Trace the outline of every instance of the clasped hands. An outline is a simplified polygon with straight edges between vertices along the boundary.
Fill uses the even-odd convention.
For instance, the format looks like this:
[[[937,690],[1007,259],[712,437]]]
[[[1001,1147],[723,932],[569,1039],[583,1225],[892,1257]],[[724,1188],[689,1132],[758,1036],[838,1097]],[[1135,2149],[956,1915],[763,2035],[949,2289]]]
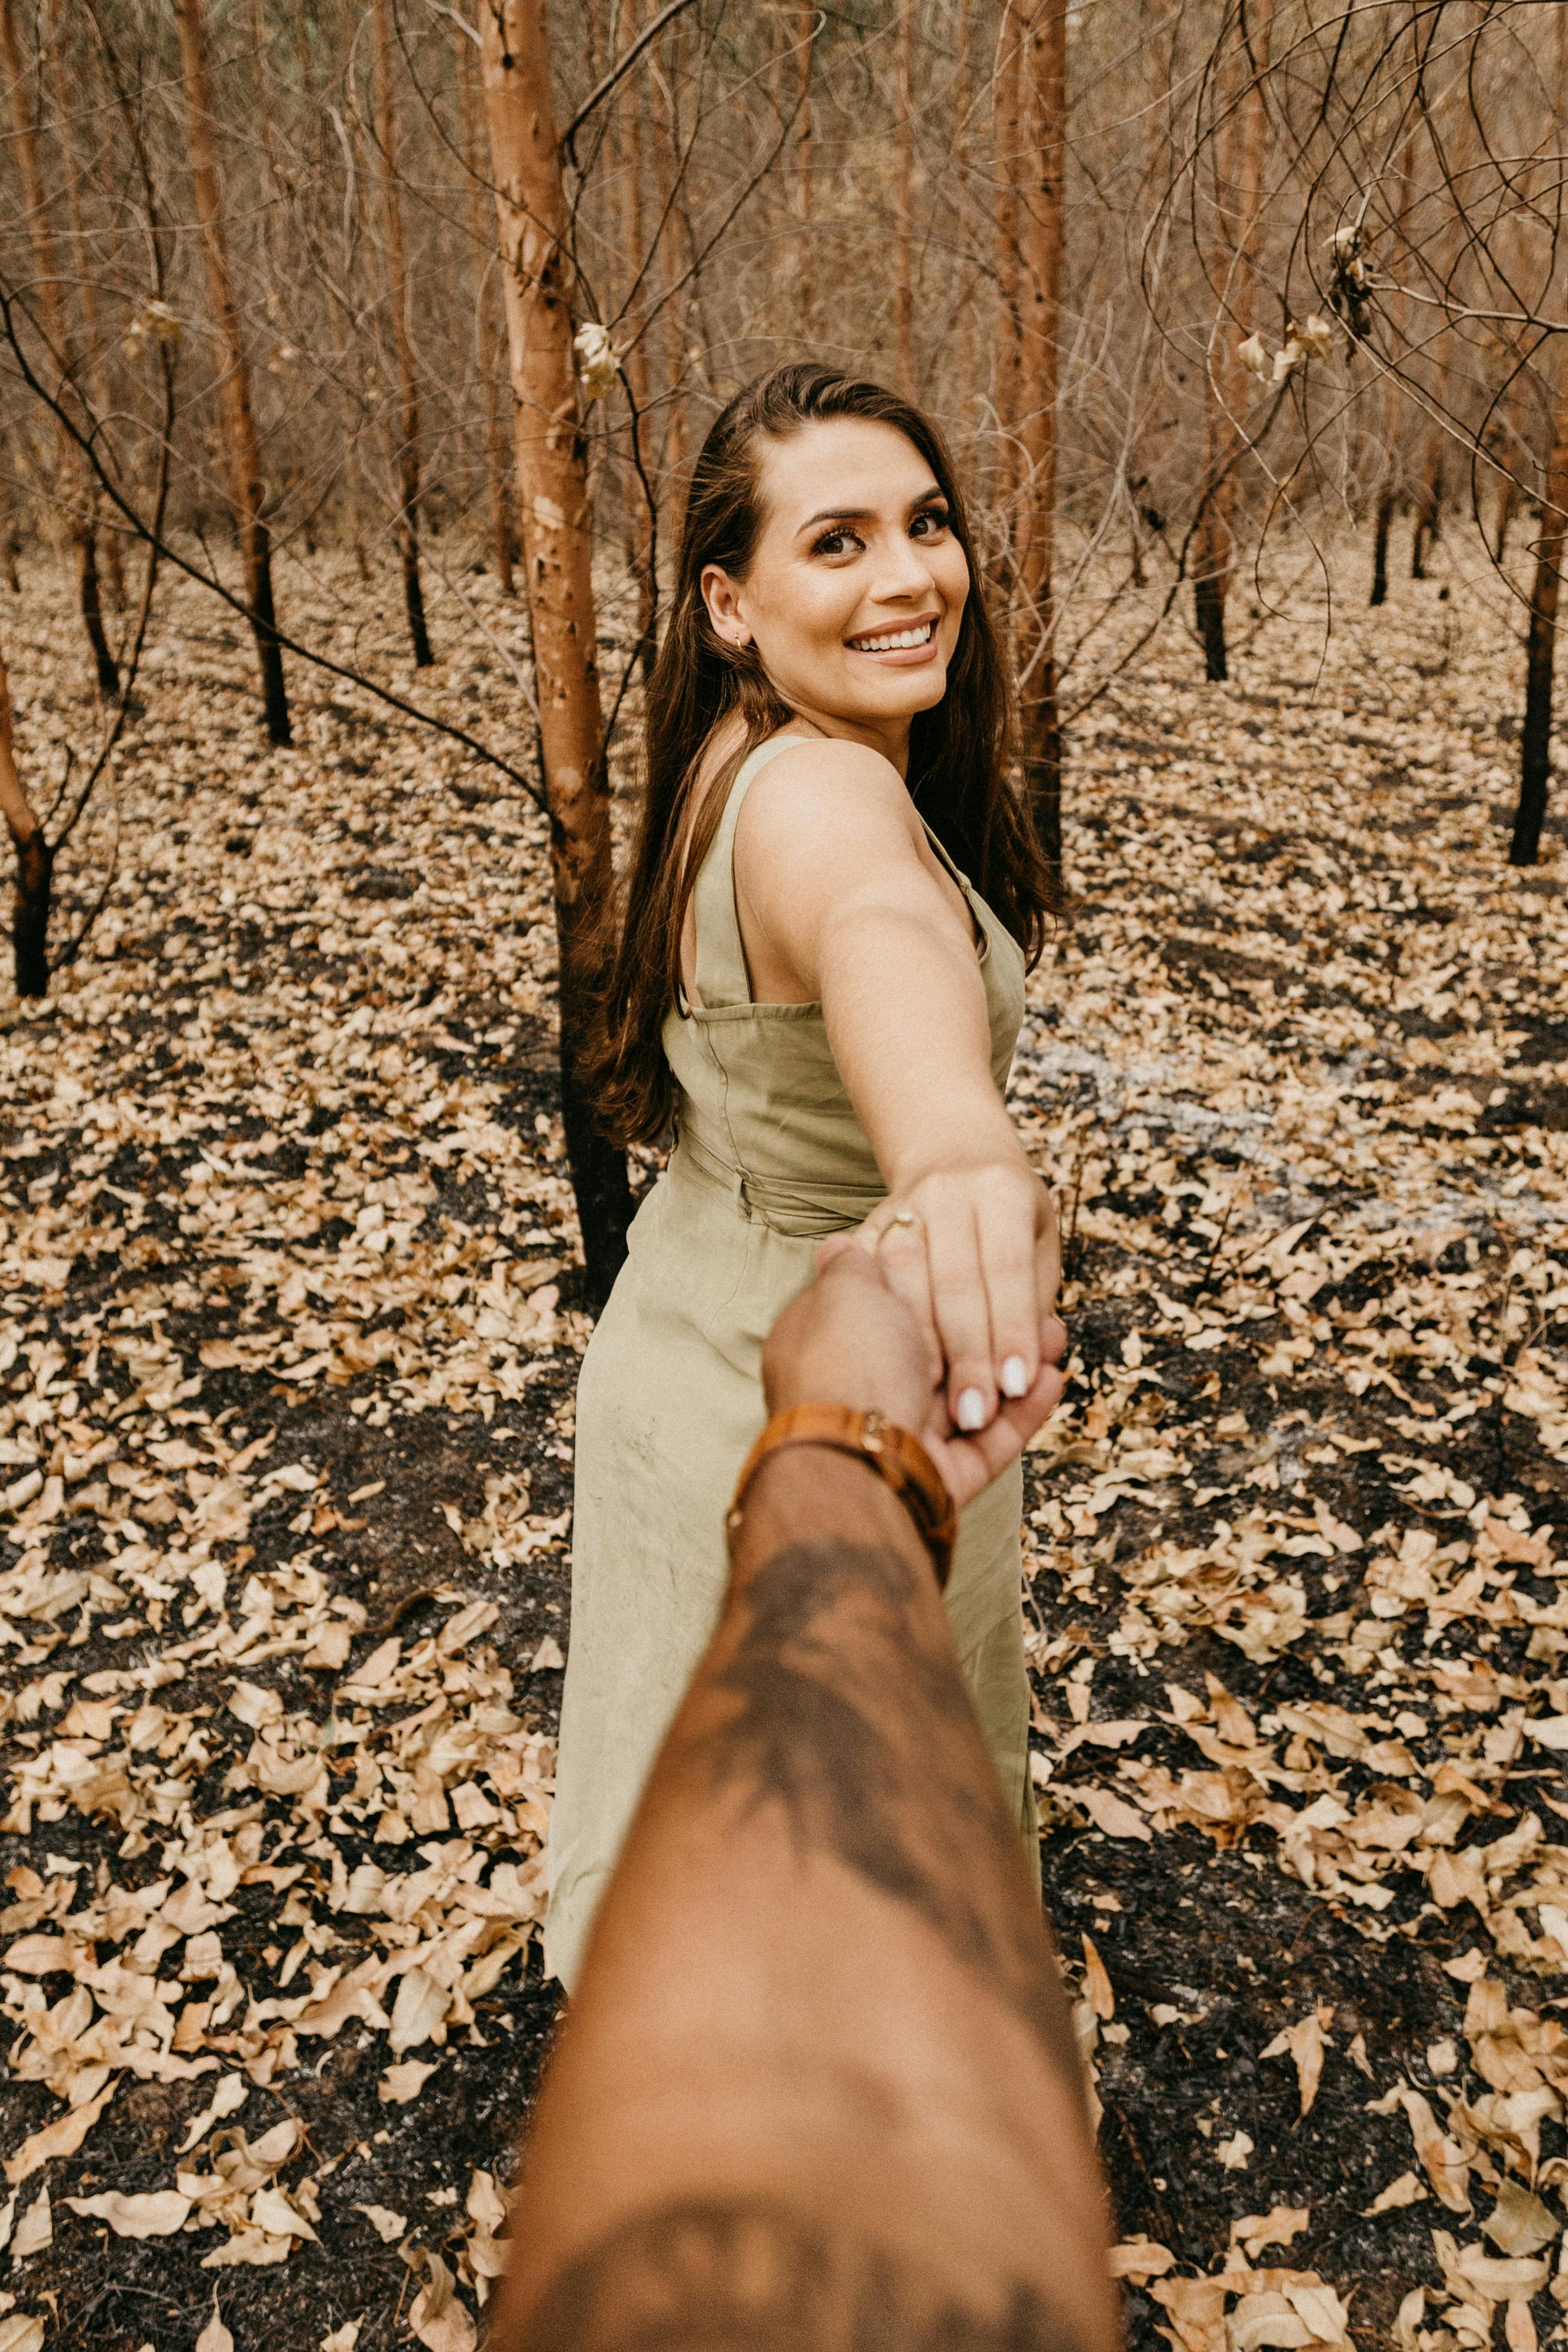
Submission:
[[[857,1246],[854,1235],[834,1236],[818,1252],[819,1278],[779,1317],[763,1351],[763,1381],[769,1414],[809,1402],[840,1402],[860,1412],[874,1411],[921,1438],[960,1509],[1013,1462],[1061,1399],[1066,1379],[1060,1367],[1068,1339],[1064,1327],[1050,1312],[1040,1318],[1033,1338],[1034,1373],[1021,1396],[1003,1398],[984,1428],[967,1433],[954,1425],[946,1381],[932,1376],[930,1341],[894,1286],[883,1250]]]

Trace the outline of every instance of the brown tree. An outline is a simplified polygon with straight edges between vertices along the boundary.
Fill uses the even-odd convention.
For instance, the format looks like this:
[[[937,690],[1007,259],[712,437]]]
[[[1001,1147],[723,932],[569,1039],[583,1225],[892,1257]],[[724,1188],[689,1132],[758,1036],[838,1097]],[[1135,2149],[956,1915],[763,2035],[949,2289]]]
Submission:
[[[410,322],[410,292],[398,173],[397,102],[388,0],[372,0],[373,106],[392,341],[398,387],[397,425],[393,455],[398,502],[394,523],[414,666],[430,667],[434,658],[428,635],[420,565],[420,393]]]
[[[487,172],[481,162],[475,107],[476,56],[465,22],[456,26],[457,72],[466,183],[468,230],[478,273],[475,297],[479,370],[483,387],[483,419],[493,557],[503,594],[514,595],[513,554],[515,526],[510,491],[511,460],[501,393],[499,341],[497,329],[494,282],[495,241],[493,218],[487,196]]]
[[[1553,707],[1555,643],[1563,565],[1568,539],[1568,352],[1560,360],[1528,627],[1525,711],[1522,730],[1520,793],[1510,852],[1511,863],[1521,867],[1537,863],[1547,804]]]
[[[287,745],[291,740],[282,653],[276,632],[270,533],[265,512],[265,480],[249,385],[248,362],[229,258],[213,124],[203,0],[173,0],[181,51],[192,184],[205,250],[211,303],[224,361],[219,394],[224,457],[231,507],[244,569],[248,615],[256,645],[268,738],[275,744]]]
[[[76,558],[80,612],[93,657],[99,692],[108,700],[120,693],[120,674],[103,626],[94,520],[95,496],[89,470],[73,430],[87,426],[79,364],[69,333],[63,275],[54,240],[36,124],[28,97],[30,80],[23,57],[16,17],[16,0],[0,0],[0,65],[10,85],[15,152],[21,181],[35,273],[34,298],[37,328],[47,352],[47,393],[57,404],[60,460],[59,491]]]
[[[559,1049],[563,1123],[591,1294],[604,1297],[623,1256],[632,1203],[624,1157],[606,1143],[596,1124],[579,1074],[588,1012],[605,979],[611,939],[605,917],[612,887],[610,798],[596,667],[591,513],[585,447],[574,369],[568,217],[551,95],[545,0],[482,0],[483,71],[510,350],[518,508],[533,638],[541,762],[549,816],[559,958]]]
[[[1015,646],[1019,685],[1020,750],[1026,789],[1041,845],[1058,875],[1061,866],[1061,749],[1058,705],[1053,587],[1058,467],[1059,391],[1064,206],[1067,7],[1065,0],[1024,0],[1019,9],[1020,97],[1019,201],[1019,431],[1022,467],[1015,536],[1017,579]]]
[[[913,54],[915,0],[897,0],[896,34],[894,299],[894,383],[906,399],[915,396],[913,331],[914,299],[914,219],[913,215],[914,128]]]
[[[1274,0],[1240,0],[1239,38],[1235,63],[1241,85],[1222,140],[1218,192],[1220,219],[1211,267],[1220,292],[1206,372],[1206,455],[1204,500],[1197,530],[1194,590],[1195,617],[1209,681],[1223,681],[1228,674],[1226,615],[1234,562],[1234,521],[1238,467],[1244,443],[1239,421],[1247,398],[1247,379],[1236,354],[1255,325],[1256,241],[1261,194],[1267,127],[1266,97]]]

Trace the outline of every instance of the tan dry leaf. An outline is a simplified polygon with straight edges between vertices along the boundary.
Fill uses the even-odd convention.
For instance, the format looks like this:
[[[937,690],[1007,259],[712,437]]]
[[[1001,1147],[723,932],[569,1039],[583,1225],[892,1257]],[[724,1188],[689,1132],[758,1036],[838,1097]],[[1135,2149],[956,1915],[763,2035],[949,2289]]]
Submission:
[[[0,2352],[43,2352],[46,2337],[44,2322],[34,2315],[15,2313],[0,2318]]]
[[[1228,2170],[1245,2169],[1256,2144],[1245,2131],[1239,2130],[1228,2139],[1215,2143],[1215,2152],[1222,2167]]]
[[[1062,1794],[1088,1812],[1095,1826],[1110,1837],[1152,1843],[1153,1832],[1141,1814],[1124,1800],[1110,1791],[1092,1785],[1081,1785],[1063,1790]]]
[[[1121,2242],[1111,2249],[1110,2268],[1112,2277],[1130,2279],[1135,2284],[1145,2284],[1152,2279],[1162,2276],[1175,2267],[1176,2258],[1169,2249],[1145,2236]]]
[[[301,2238],[319,2243],[312,2225],[301,2216],[280,2189],[274,2185],[257,2190],[253,2197],[251,2206],[251,2221],[272,2236]]]
[[[383,2242],[390,2243],[402,2237],[407,2226],[407,2216],[378,2204],[360,2204],[351,2209],[364,2214]]]
[[[213,2314],[196,2340],[194,2352],[234,2352],[234,2338],[220,2316],[214,2291]]]
[[[430,2278],[411,2306],[410,2324],[414,2334],[430,2352],[475,2352],[476,2331],[473,2318],[456,2295],[452,2273],[438,2255],[428,2255]]]
[[[1504,2334],[1510,2352],[1537,2352],[1539,2339],[1529,2305],[1522,2301],[1510,2301],[1505,2309]]]
[[[1494,2210],[1482,2223],[1483,2232],[1505,2256],[1528,2256],[1536,2253],[1558,2237],[1560,2225],[1548,2207],[1519,2181],[1508,2177],[1500,2188]]]
[[[417,2096],[427,2080],[437,2069],[438,2063],[411,2060],[387,2069],[378,2085],[378,2099],[383,2103],[408,2104]]]
[[[1448,2210],[1458,2213],[1471,2210],[1468,2189],[1469,2165],[1457,2145],[1440,2130],[1429,2104],[1420,2093],[1402,2086],[1397,2093],[1398,2103],[1403,2105],[1411,2127],[1416,2156],[1439,2200]]]
[[[353,2352],[363,2323],[362,2317],[348,2320],[322,2339],[317,2352]]]
[[[104,2221],[116,2236],[141,2240],[170,2236],[181,2230],[191,2210],[192,2200],[174,2189],[132,2195],[110,2190],[88,2199],[69,2198],[64,2200],[76,2214]]]
[[[120,2080],[117,2075],[94,2097],[29,2137],[4,2166],[5,2177],[13,2186],[17,2186],[45,2163],[77,2151],[115,2093]]]
[[[294,2243],[292,2237],[277,2236],[258,2228],[242,2230],[223,2245],[205,2255],[200,2263],[203,2270],[243,2266],[263,2267],[282,2263],[289,2258]]]
[[[1379,2193],[1366,2209],[1363,2209],[1363,2218],[1370,2218],[1389,2210],[1400,2210],[1425,2199],[1427,2191],[1416,2174],[1407,2170]]]
[[[1291,2055],[1297,2070],[1301,2115],[1304,2116],[1314,2104],[1321,2078],[1325,2041],[1321,2021],[1313,2011],[1291,2028],[1281,2031],[1259,2054],[1262,2060],[1286,2053]]]
[[[1247,2217],[1232,2221],[1229,2233],[1231,2247],[1242,2246],[1249,2259],[1255,2260],[1260,2251],[1270,2245],[1289,2245],[1310,2226],[1311,2209],[1277,2206],[1267,2215]]]
[[[211,2104],[193,2119],[176,2152],[180,2157],[187,2154],[216,2122],[237,2111],[248,2098],[250,2085],[243,2075],[232,2074],[222,2078],[216,2085]]]
[[[1111,2021],[1114,2016],[1115,2001],[1113,1990],[1096,1947],[1085,1932],[1082,1937],[1085,1969],[1085,1994],[1095,2015],[1103,2023]]]
[[[52,2212],[49,2192],[45,2188],[25,2210],[16,2227],[12,2246],[13,2262],[19,2263],[47,2248],[53,2241]]]
[[[423,1968],[416,1965],[403,1972],[392,2016],[389,2046],[396,2057],[434,2037],[444,2041],[444,2019],[455,2000],[451,1990],[439,1984]]]

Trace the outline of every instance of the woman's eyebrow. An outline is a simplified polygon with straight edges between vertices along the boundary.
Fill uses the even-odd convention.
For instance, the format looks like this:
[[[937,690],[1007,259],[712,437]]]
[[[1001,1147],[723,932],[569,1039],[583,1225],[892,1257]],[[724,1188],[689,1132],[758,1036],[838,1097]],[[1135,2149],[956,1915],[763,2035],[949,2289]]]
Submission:
[[[839,508],[819,511],[798,527],[797,536],[829,521],[841,522],[862,521],[874,519],[875,509]],[[946,495],[937,485],[934,484],[909,501],[907,511],[912,512],[934,503],[947,504]]]

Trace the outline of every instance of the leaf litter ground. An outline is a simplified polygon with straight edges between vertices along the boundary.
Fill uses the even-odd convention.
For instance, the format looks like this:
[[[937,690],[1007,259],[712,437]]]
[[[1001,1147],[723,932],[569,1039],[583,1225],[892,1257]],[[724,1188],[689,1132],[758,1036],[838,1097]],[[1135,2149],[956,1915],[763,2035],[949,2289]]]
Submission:
[[[246,647],[185,589],[171,589],[120,778],[120,875],[86,953],[45,1011],[4,1015],[0,1622],[0,1989],[7,2021],[1,2350],[237,2343],[466,2350],[502,2252],[511,2155],[556,2014],[536,1941],[569,1590],[572,1381],[587,1333],[554,1097],[551,936],[541,825],[478,769],[354,694],[298,677],[296,750],[256,748]],[[1033,983],[1014,1107],[1063,1204],[1075,1382],[1028,1463],[1030,1601],[1045,1881],[1095,2079],[1134,2340],[1195,2352],[1338,2344],[1530,2348],[1563,2327],[1568,1915],[1568,867],[1558,826],[1534,874],[1505,865],[1519,652],[1494,592],[1458,574],[1342,621],[1326,661],[1307,610],[1260,630],[1227,688],[1202,688],[1178,636],[1082,721],[1071,746],[1072,908]],[[40,574],[10,625],[22,745],[37,770],[88,728],[64,593]],[[478,581],[474,633],[418,690],[459,722],[514,729],[517,615]],[[400,681],[390,609],[349,573],[294,592],[319,629]]]

